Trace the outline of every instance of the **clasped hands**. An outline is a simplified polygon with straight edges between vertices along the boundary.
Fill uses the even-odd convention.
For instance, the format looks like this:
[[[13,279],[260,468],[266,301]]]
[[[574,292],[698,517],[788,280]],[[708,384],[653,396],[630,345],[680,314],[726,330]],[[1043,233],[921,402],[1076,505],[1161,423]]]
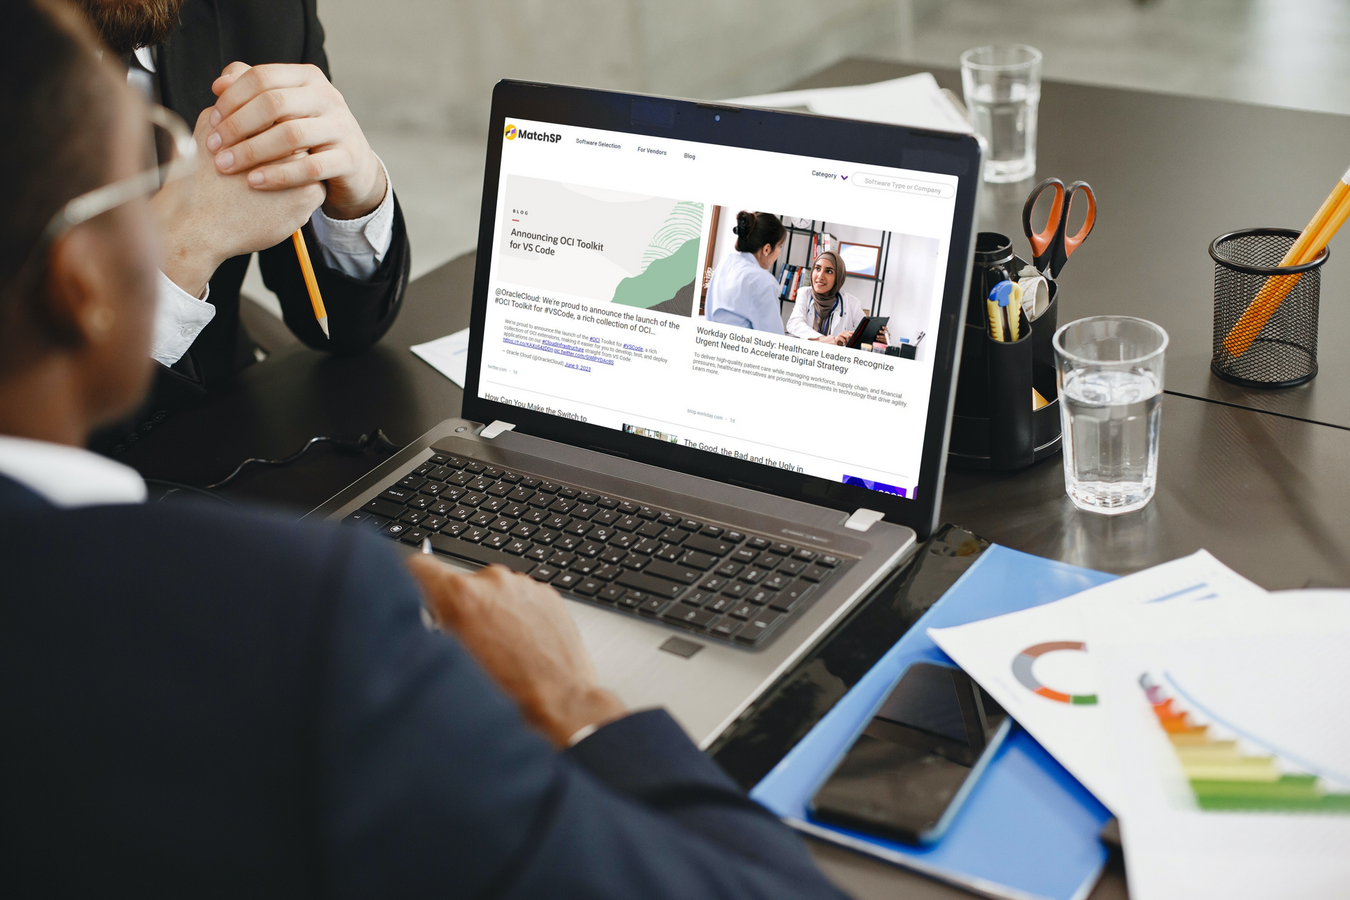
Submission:
[[[211,87],[218,101],[199,115],[194,131],[200,161],[191,176],[167,188],[159,202],[178,211],[164,222],[165,274],[191,295],[201,297],[215,271],[225,260],[275,246],[301,227],[321,205],[331,219],[354,219],[371,213],[382,203],[389,187],[383,169],[342,96],[316,66],[286,64],[251,66],[236,61],[227,66]]]

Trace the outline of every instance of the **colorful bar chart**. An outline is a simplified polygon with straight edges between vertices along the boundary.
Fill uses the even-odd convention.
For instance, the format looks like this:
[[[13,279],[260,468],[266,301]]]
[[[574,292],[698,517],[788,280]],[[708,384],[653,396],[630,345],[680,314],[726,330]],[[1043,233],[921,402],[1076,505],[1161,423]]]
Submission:
[[[1055,690],[1042,684],[1035,675],[1033,670],[1035,661],[1041,656],[1056,651],[1072,651],[1085,652],[1084,642],[1059,641],[1041,643],[1028,647],[1015,656],[1012,663],[1012,672],[1017,681],[1032,692],[1049,700],[1072,705],[1094,705],[1098,702],[1095,694],[1070,694]]]
[[[1304,772],[1275,754],[1245,753],[1237,740],[1216,736],[1214,725],[1205,723],[1195,710],[1187,710],[1179,698],[1171,696],[1149,674],[1143,674],[1139,682],[1188,779],[1198,806],[1205,811],[1350,814],[1350,794],[1330,792],[1318,776]]]

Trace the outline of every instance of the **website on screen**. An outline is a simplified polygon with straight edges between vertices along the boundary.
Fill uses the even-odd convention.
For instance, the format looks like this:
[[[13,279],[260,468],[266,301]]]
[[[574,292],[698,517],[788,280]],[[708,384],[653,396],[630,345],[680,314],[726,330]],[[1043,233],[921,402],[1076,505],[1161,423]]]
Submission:
[[[847,163],[795,155],[638,136],[522,120],[507,120],[503,150],[479,392],[486,399],[913,499],[919,475],[957,183],[955,176]]]

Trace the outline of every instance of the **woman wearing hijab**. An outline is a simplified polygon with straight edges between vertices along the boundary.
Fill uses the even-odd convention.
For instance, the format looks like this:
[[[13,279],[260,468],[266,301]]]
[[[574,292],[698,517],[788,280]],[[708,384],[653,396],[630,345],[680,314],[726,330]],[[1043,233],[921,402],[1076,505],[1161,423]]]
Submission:
[[[817,257],[812,267],[809,287],[799,288],[794,310],[787,324],[787,333],[800,338],[836,345],[844,345],[867,314],[859,300],[841,290],[847,278],[847,271],[841,259],[832,251],[823,251]]]

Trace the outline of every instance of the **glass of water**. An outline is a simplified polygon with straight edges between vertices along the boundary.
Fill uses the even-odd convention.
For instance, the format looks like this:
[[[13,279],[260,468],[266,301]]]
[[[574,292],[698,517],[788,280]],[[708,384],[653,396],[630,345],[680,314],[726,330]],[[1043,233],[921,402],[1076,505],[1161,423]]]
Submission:
[[[961,56],[963,91],[971,126],[987,141],[988,151],[983,178],[989,182],[1016,182],[1033,176],[1036,166],[1037,120],[1040,94],[1042,54],[1035,48],[1024,44],[982,46],[965,51]]]
[[[1120,316],[1099,316],[1079,320],[1061,327],[1054,335],[1063,438],[1062,442],[1066,492],[1079,509],[1110,515],[1141,509],[1151,500],[1156,488],[1162,394],[1164,387],[1164,356],[1169,337],[1161,327],[1142,319]]]

